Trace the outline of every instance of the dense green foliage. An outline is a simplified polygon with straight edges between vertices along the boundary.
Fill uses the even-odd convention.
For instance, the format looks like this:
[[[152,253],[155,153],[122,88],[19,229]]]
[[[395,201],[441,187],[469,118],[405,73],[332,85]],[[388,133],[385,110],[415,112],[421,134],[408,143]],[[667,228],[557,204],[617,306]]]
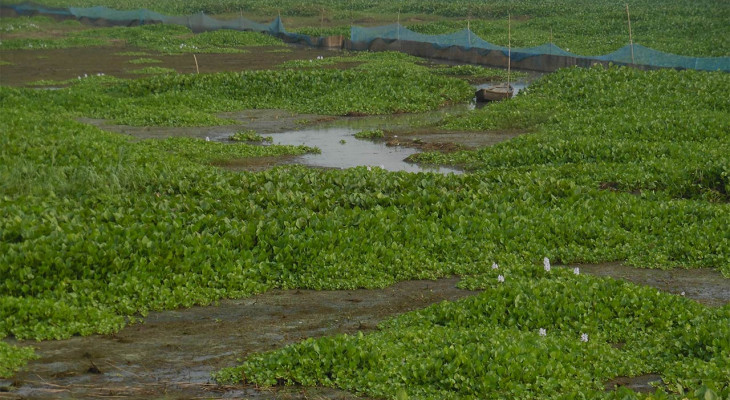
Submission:
[[[507,14],[513,17],[513,46],[528,47],[552,41],[562,47],[581,54],[589,55],[606,54],[629,43],[625,4],[606,0],[587,1],[576,0],[541,1],[525,0],[498,0],[486,2],[479,0],[404,0],[400,1],[368,0],[341,1],[337,0],[319,0],[305,3],[300,0],[287,0],[274,3],[262,0],[198,0],[194,1],[156,0],[43,0],[42,3],[60,6],[91,6],[104,5],[123,10],[146,8],[170,14],[189,15],[204,12],[208,14],[255,14],[271,21],[279,12],[284,16],[315,17],[326,15],[332,26],[316,28],[308,27],[299,30],[308,34],[347,34],[347,28],[352,21],[376,19],[395,23],[399,12],[404,22],[407,16],[436,15],[443,17],[444,21],[423,26],[409,25],[414,29],[427,33],[443,33],[465,28],[469,18],[473,30],[486,40],[502,45],[507,45]],[[629,2],[634,42],[666,52],[695,56],[729,56],[730,50],[730,2],[711,0],[636,0]],[[319,19],[313,20],[316,27],[321,25]]]
[[[727,74],[667,71],[644,72],[625,69],[564,70],[544,78],[518,98],[442,122],[453,129],[527,129],[536,133],[480,151],[423,155],[422,160],[438,163],[459,163],[477,172],[462,176],[387,172],[381,169],[313,170],[292,165],[259,173],[231,173],[206,165],[219,160],[276,153],[299,154],[310,149],[216,143],[187,139],[136,142],[75,121],[79,116],[97,117],[141,125],[196,125],[221,123],[214,113],[252,108],[279,108],[312,113],[351,114],[426,110],[472,97],[470,85],[386,55],[348,70],[303,69],[191,75],[169,74],[130,81],[98,76],[79,79],[69,88],[51,91],[0,88],[0,335],[44,339],[116,330],[152,310],[209,303],[224,297],[244,296],[275,288],[349,289],[359,287],[381,287],[399,280],[475,274],[466,284],[499,292],[394,320],[380,333],[364,337],[324,339],[251,360],[250,379],[267,384],[277,380],[276,360],[293,365],[296,352],[306,364],[283,379],[345,386],[375,394],[392,395],[406,378],[415,383],[413,396],[436,397],[448,390],[489,395],[493,384],[517,397],[549,392],[598,394],[601,383],[614,375],[659,371],[674,388],[696,389],[705,384],[727,396],[721,377],[727,375],[728,307],[714,312],[681,299],[625,284],[534,272],[529,265],[545,254],[559,264],[624,260],[641,267],[713,267],[730,277],[730,210],[728,202],[730,79]],[[514,378],[514,359],[537,357],[545,364]],[[500,287],[485,259],[512,266]],[[17,368],[18,349],[5,347],[0,362],[8,371]],[[484,357],[499,366],[496,377],[480,380],[486,370],[470,357]],[[453,382],[427,368],[442,364],[466,379]],[[325,349],[335,356],[345,351],[364,359],[314,356]],[[578,342],[581,332],[593,338],[586,344]],[[534,332],[542,326],[549,331],[544,339]],[[610,347],[613,341],[624,341],[624,350]],[[686,316],[693,323],[685,330],[681,319]],[[556,381],[543,378],[549,368]]]
[[[185,75],[169,73],[138,80],[120,80],[105,76],[96,76],[70,81],[78,83],[63,91],[41,92],[26,92],[29,97],[46,101],[60,111],[70,111],[82,116],[113,119],[116,123],[135,125],[184,125],[188,126],[219,125],[228,122],[212,115],[219,112],[259,108],[281,108],[301,112],[339,115],[354,114],[381,114],[430,110],[449,103],[464,101],[473,95],[470,86],[463,81],[430,73],[427,68],[407,63],[392,65],[385,62],[372,62],[347,70],[274,70]],[[139,71],[144,73],[167,72],[153,70],[149,67]],[[387,52],[378,57],[391,58]]]
[[[414,158],[423,162],[458,164],[473,170],[519,170],[557,179],[569,179],[585,187],[640,193],[642,198],[658,199],[673,207],[672,199],[707,200],[715,209],[726,211],[730,195],[730,100],[726,94],[730,89],[730,75],[722,73],[704,73],[668,70],[644,72],[623,68],[595,68],[589,70],[574,68],[531,85],[526,95],[464,115],[447,118],[442,124],[446,128],[460,130],[539,129],[539,133],[526,136],[490,148],[446,154],[421,154]]]
[[[681,297],[611,279],[576,276],[567,269],[544,270],[533,266],[498,267],[466,281],[466,287],[485,289],[480,295],[455,302],[446,302],[381,323],[379,332],[308,340],[279,350],[250,357],[243,365],[222,371],[216,377],[223,382],[245,381],[261,385],[290,384],[337,386],[375,397],[395,398],[404,389],[411,398],[438,399],[509,398],[622,398],[629,392],[606,393],[603,386],[614,377],[659,373],[668,391],[682,394],[706,387],[725,398],[730,392],[730,306],[713,310]]]
[[[183,26],[158,24],[133,27],[124,27],[102,28],[69,31],[59,37],[54,35],[46,38],[22,37],[3,39],[0,43],[0,50],[21,49],[50,49],[109,45],[121,41],[129,46],[165,54],[198,53],[238,53],[246,51],[240,47],[279,45],[284,44],[280,40],[269,35],[255,32],[248,32],[229,30],[222,30],[193,34],[189,28]],[[27,26],[38,26],[34,23],[29,23],[16,30],[28,30]],[[18,21],[25,21],[28,19],[22,18]]]

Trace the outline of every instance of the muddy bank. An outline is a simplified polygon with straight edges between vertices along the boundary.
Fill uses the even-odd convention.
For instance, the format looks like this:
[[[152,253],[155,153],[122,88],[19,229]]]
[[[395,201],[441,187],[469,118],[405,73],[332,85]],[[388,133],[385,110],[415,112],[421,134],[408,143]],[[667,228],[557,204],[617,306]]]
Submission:
[[[396,133],[390,131],[386,134],[385,139],[390,146],[403,146],[415,148],[424,151],[433,151],[450,152],[454,151],[476,149],[495,145],[502,142],[510,140],[528,132],[524,130],[510,130],[494,131],[472,132],[452,132],[440,130],[430,130],[425,128],[421,128],[413,131]]]
[[[730,303],[730,279],[726,279],[719,271],[707,268],[697,269],[681,269],[677,268],[670,270],[645,269],[630,267],[616,262],[597,264],[577,265],[583,273],[599,276],[606,276],[627,281],[641,285],[650,286],[673,294],[685,296],[707,306],[718,307]]]
[[[154,52],[125,46],[98,47],[40,50],[4,50],[0,55],[0,59],[12,64],[0,66],[0,85],[11,86],[21,86],[39,80],[61,81],[76,78],[85,74],[94,75],[101,73],[122,78],[137,78],[144,75],[134,74],[129,72],[148,66],[171,68],[180,73],[196,73],[195,61],[192,54],[170,55],[159,55]],[[233,54],[196,54],[200,73],[207,73],[262,69],[271,69],[286,61],[301,59],[313,59],[320,55],[327,55],[328,50],[291,46],[264,46],[243,48],[248,52]],[[141,57],[152,58],[162,61],[154,64],[133,64],[128,62]],[[147,52],[146,56],[131,56],[119,54],[130,51]]]
[[[317,388],[288,388],[259,390],[249,387],[220,387],[210,381],[210,373],[224,367],[235,365],[239,359],[251,353],[275,349],[308,338],[372,330],[384,318],[424,307],[443,300],[455,300],[476,293],[455,288],[458,278],[437,280],[402,282],[381,290],[325,291],[301,290],[276,290],[246,299],[226,300],[215,306],[151,313],[142,324],[130,326],[113,335],[97,335],[86,337],[74,337],[69,340],[19,343],[36,347],[39,359],[32,362],[12,380],[0,381],[0,386],[9,386],[11,393],[0,393],[0,397],[19,398],[83,398],[107,396],[140,398],[161,397],[184,398],[199,397],[293,398],[356,398],[350,394],[338,390]]]

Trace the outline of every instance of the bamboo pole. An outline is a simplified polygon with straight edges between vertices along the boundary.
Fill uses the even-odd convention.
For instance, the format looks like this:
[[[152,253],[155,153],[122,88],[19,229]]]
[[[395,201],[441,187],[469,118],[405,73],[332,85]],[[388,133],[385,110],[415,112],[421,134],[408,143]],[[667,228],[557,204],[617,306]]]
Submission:
[[[467,20],[468,39],[468,46],[470,49],[471,45],[471,36],[470,23],[470,19]]]
[[[511,14],[508,13],[508,69],[507,84],[507,88],[509,92],[510,84],[511,62]]]
[[[195,63],[196,69],[197,74],[201,73],[199,71],[199,67],[196,55],[194,53],[193,55]]]
[[[634,48],[633,44],[632,33],[630,17],[629,6],[627,2],[626,4],[626,8],[628,24],[629,36],[630,40],[631,56],[632,64],[636,63],[635,62],[634,55]]]

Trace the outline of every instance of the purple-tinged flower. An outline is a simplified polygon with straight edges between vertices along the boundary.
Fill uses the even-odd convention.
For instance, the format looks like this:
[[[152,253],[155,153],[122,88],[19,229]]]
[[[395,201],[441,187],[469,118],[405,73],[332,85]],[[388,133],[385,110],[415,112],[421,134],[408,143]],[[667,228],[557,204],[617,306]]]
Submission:
[[[549,272],[551,269],[550,261],[549,258],[545,257],[543,261],[544,265],[544,270],[547,272]]]
[[[504,276],[503,275],[499,275],[497,279],[499,283],[503,283],[505,280]]]
[[[579,267],[575,267],[573,270],[573,272],[575,275],[579,275],[580,274],[580,270]]]
[[[580,338],[581,342],[587,342],[589,341],[589,337],[587,333],[582,333]]]

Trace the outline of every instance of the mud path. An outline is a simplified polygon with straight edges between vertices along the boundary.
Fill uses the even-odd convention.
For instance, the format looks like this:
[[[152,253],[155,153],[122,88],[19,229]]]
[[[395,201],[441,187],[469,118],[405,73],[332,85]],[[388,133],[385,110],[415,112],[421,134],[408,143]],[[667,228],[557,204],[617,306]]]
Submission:
[[[356,398],[351,394],[331,389],[315,388],[288,388],[259,390],[249,387],[220,387],[211,382],[210,372],[233,365],[250,353],[275,349],[307,338],[374,330],[379,321],[390,316],[421,308],[443,300],[455,300],[476,293],[455,288],[458,277],[435,281],[416,281],[402,282],[381,290],[325,291],[301,290],[276,290],[246,299],[226,300],[215,306],[151,313],[143,323],[130,326],[113,335],[96,335],[59,341],[23,342],[19,344],[34,346],[40,358],[29,363],[28,367],[9,381],[0,380],[0,386],[10,386],[11,393],[0,393],[0,398],[78,398],[101,397],[141,398],[159,397],[188,398],[200,397],[295,398]]]

